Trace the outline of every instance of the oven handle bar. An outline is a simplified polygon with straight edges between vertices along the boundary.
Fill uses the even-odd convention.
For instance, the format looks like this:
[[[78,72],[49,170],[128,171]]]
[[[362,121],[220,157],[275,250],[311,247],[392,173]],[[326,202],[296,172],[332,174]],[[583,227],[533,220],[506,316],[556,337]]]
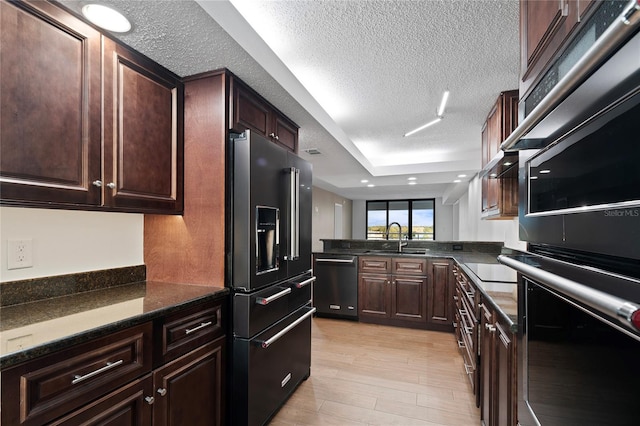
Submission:
[[[276,334],[270,338],[266,340],[262,341],[257,341],[263,349],[267,348],[276,341],[282,337],[298,325],[316,312],[316,308],[314,307],[310,310],[304,314],[292,323]]]
[[[636,330],[640,330],[640,306],[636,304],[606,293],[565,278],[506,256],[500,254],[498,261],[524,275],[601,312],[620,319],[622,323]]]

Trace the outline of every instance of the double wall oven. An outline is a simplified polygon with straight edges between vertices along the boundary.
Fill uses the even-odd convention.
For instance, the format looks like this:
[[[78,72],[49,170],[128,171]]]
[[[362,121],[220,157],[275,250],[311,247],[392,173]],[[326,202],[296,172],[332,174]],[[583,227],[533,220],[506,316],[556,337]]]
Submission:
[[[227,214],[227,247],[227,279],[232,291],[233,338],[231,352],[231,385],[230,412],[233,425],[261,425],[267,423],[300,383],[310,375],[311,343],[311,317],[316,309],[310,306],[312,284],[315,279],[311,272],[311,164],[263,138],[248,131],[233,135],[228,149],[230,173],[233,177],[227,190],[230,208]]]
[[[630,2],[621,19],[630,19],[627,37],[606,54],[603,61],[589,70],[587,79],[576,87],[516,144],[528,149],[520,151],[519,174],[520,199],[519,210],[520,239],[527,242],[527,251],[499,256],[499,261],[518,272],[518,415],[519,424],[524,426],[609,425],[636,425],[640,420],[640,405],[637,398],[640,379],[640,39],[639,27],[640,2]],[[624,24],[616,22],[613,29]]]

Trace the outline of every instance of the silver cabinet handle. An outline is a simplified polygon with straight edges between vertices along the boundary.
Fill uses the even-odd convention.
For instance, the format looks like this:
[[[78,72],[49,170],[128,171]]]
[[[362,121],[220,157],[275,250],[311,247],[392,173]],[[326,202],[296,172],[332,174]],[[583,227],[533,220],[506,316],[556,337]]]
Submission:
[[[158,388],[157,391],[157,393],[161,395],[161,396],[165,396],[167,394],[167,390],[164,388]]]
[[[212,321],[208,321],[208,322],[201,323],[200,325],[194,328],[185,330],[185,334],[187,334],[187,335],[197,331],[208,326],[212,324]]]
[[[466,374],[469,375],[473,372],[473,367],[468,365],[469,364],[464,363],[464,366]]]
[[[299,289],[317,280],[315,276],[306,280],[295,284],[295,287]]]
[[[106,186],[111,189],[115,189],[116,187],[115,183],[111,182],[106,185]]]
[[[312,315],[317,311],[315,307],[300,317],[292,323],[276,334],[269,339],[262,341],[258,341],[261,345],[262,348],[266,349],[272,344],[290,331],[294,328],[299,324]]]
[[[269,303],[282,297],[292,292],[292,288],[287,288],[269,297],[265,298],[260,297],[256,298],[256,304],[265,305],[269,304]]]
[[[273,132],[268,135],[273,138],[274,136],[275,138],[275,132],[274,134]]]
[[[354,258],[350,259],[342,259],[322,258],[318,258],[317,257],[316,262],[325,263],[346,263],[353,264],[354,262]]]
[[[144,398],[146,402],[150,405],[152,405],[153,404],[155,400],[154,397],[150,396]]]
[[[458,340],[457,343],[459,348],[466,348],[466,347],[463,341]]]
[[[92,186],[93,185],[97,187],[101,187],[102,185],[102,181],[100,180],[96,180],[92,182]]]
[[[123,360],[121,359],[115,362],[107,362],[105,366],[84,375],[74,375],[71,383],[76,384],[86,380],[95,376],[102,373],[112,369],[122,364],[123,364]]]

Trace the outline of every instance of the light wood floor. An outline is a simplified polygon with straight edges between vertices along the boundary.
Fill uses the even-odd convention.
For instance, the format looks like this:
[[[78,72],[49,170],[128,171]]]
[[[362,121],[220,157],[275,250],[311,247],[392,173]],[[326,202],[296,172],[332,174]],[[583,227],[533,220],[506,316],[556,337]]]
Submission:
[[[470,385],[464,373],[462,358],[458,352],[454,334],[366,324],[344,320],[314,318],[312,324],[312,354],[311,375],[296,391],[271,421],[270,426],[291,425],[456,425],[480,425],[480,417]]]

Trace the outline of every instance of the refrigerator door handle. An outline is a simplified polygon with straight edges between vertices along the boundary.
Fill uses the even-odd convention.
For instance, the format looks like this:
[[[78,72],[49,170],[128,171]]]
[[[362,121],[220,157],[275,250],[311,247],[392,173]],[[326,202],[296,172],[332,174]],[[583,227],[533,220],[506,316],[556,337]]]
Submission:
[[[263,349],[267,348],[276,341],[289,332],[299,324],[311,316],[316,312],[316,308],[314,307],[297,319],[292,323],[276,334],[270,338],[266,340],[262,341],[257,341]]]
[[[289,187],[290,193],[289,199],[290,203],[289,208],[290,227],[288,252],[286,253],[285,260],[296,260],[300,257],[299,242],[299,231],[300,209],[300,200],[299,202],[300,189],[299,185],[300,179],[300,170],[293,167],[289,169],[290,177]]]

